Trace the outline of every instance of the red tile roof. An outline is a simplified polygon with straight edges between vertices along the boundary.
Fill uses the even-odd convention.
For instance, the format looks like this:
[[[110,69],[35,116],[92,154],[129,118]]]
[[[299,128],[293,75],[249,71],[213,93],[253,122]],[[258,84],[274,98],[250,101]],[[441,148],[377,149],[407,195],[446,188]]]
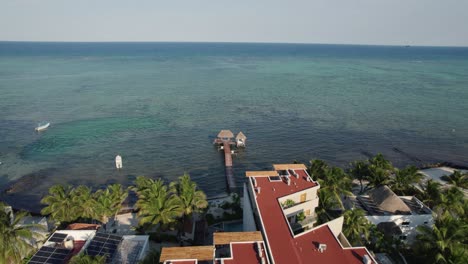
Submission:
[[[234,243],[230,245],[232,246],[231,257],[234,259],[224,259],[224,264],[257,264],[261,263],[261,260],[257,253],[257,243]],[[267,258],[266,253],[263,248],[263,244],[262,242],[262,246],[263,254],[264,258]]]
[[[365,248],[355,248],[343,249],[327,225],[320,227],[294,238],[289,229],[289,225],[286,220],[279,203],[278,198],[300,191],[317,186],[317,182],[311,182],[306,180],[308,176],[305,170],[295,170],[299,177],[290,176],[291,184],[288,186],[284,181],[270,182],[268,178],[260,177],[256,177],[257,186],[262,189],[257,195],[256,201],[258,205],[258,209],[263,222],[262,224],[266,235],[266,242],[276,264],[303,263],[363,263],[362,259],[364,255],[370,255]],[[322,253],[317,250],[318,243],[327,244],[327,249]]]

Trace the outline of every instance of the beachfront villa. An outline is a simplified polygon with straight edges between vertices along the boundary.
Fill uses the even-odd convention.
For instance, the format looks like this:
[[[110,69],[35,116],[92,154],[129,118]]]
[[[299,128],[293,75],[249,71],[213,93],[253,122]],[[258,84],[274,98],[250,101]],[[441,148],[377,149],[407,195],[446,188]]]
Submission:
[[[344,202],[346,209],[360,208],[365,211],[366,215],[365,217],[387,236],[391,236],[402,240],[409,244],[413,243],[417,234],[416,227],[420,225],[432,226],[434,224],[433,213],[431,209],[414,196],[398,196],[387,186],[382,186],[372,190],[366,195],[362,195],[355,197],[349,197]]]
[[[224,232],[214,233],[213,244],[208,246],[167,248],[162,249],[160,261],[165,264],[174,263],[240,263],[244,264],[255,263],[289,264],[294,263],[377,263],[368,250],[364,247],[352,247],[342,232],[343,216],[319,226],[314,226],[316,219],[315,209],[318,205],[318,199],[317,192],[320,187],[319,183],[311,179],[304,164],[275,164],[272,171],[265,171],[245,172],[248,180],[244,187],[244,232]]]
[[[147,253],[149,245],[149,236],[141,235],[125,235],[123,236],[114,234],[102,233],[95,230],[100,226],[89,224],[75,224],[70,226],[65,230],[58,230],[54,232],[42,246],[33,256],[28,263],[33,264],[58,263],[68,263],[72,257],[81,253],[85,253],[92,256],[100,256],[107,255],[107,263],[132,264],[136,264],[143,260]]]

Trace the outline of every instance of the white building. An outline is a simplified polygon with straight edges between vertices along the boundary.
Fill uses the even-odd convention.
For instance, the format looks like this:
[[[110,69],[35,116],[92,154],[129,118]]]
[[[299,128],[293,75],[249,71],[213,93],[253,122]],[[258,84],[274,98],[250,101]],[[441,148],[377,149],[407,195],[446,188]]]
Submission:
[[[391,231],[393,236],[397,236],[408,243],[412,243],[417,235],[416,226],[423,225],[432,226],[434,222],[433,217],[433,213],[431,209],[423,204],[420,200],[413,196],[397,196],[391,189],[386,186],[382,186],[372,190],[368,194],[350,198],[345,205],[348,209],[354,207],[362,209],[366,212],[366,218],[372,223],[378,226],[382,230]]]
[[[306,166],[302,164],[273,164],[273,171],[247,171],[246,176],[248,180],[244,194],[249,200],[245,199],[244,210],[244,219],[248,220],[249,229],[253,227],[252,218],[255,222],[256,227],[262,232],[266,248],[266,252],[270,263],[280,264],[299,263],[377,263],[368,250],[364,247],[352,247],[342,232],[343,216],[319,226],[313,226],[317,219],[315,210],[319,202],[317,192],[321,186],[308,175]],[[246,214],[253,214],[254,217],[246,217]]]

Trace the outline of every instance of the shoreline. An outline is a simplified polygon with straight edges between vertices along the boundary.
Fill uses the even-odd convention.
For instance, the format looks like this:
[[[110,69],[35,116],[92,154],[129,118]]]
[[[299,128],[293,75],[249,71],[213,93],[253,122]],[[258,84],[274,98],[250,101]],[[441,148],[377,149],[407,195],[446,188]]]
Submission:
[[[34,186],[46,177],[45,172],[50,169],[44,169],[36,172],[25,175],[19,178],[9,182],[0,188],[0,202],[6,202],[4,198],[10,196],[14,196],[19,193],[31,187],[29,186]],[[463,165],[452,162],[446,161],[419,165],[415,165],[419,170],[432,169],[430,168],[448,167],[452,168],[456,170],[468,170],[468,166]],[[223,200],[231,196],[227,192],[206,197],[208,201]],[[12,204],[8,203],[15,211],[25,211],[35,216],[41,216],[40,211],[30,210],[26,210],[20,207],[16,207]]]

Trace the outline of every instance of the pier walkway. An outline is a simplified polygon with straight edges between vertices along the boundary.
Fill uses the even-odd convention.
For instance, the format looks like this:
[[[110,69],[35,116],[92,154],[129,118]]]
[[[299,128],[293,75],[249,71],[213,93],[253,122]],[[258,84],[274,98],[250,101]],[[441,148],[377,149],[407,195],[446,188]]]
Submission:
[[[233,133],[229,130],[221,130],[217,137],[213,143],[218,146],[224,151],[225,169],[225,174],[228,188],[228,192],[236,192],[236,186],[233,169],[233,163],[231,147],[235,147],[234,148],[240,144],[245,148],[245,141],[246,137],[243,133],[239,133],[238,138],[239,142],[233,141],[234,137]]]
[[[236,188],[236,184],[234,179],[234,175],[232,165],[232,159],[231,150],[229,142],[224,142],[223,145],[225,160],[225,173],[227,181],[228,186],[230,190],[235,190]]]

